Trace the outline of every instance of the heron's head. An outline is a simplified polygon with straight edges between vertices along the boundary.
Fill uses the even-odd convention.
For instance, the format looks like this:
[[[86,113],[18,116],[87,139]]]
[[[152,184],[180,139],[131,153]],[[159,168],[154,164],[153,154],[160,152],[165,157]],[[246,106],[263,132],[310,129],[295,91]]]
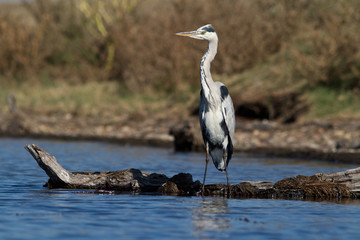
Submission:
[[[194,31],[184,32],[176,33],[176,35],[190,37],[195,39],[211,41],[212,40],[217,39],[217,35],[214,29],[211,24],[207,24],[207,25],[201,27]]]

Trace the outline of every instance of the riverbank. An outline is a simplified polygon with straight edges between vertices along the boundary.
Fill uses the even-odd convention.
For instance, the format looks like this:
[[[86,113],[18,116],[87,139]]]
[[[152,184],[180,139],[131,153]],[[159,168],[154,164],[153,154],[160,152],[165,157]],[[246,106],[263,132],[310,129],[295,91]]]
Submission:
[[[79,116],[68,114],[41,115],[28,112],[15,111],[14,113],[1,113],[0,118],[0,136],[47,138],[79,140],[90,140],[114,142],[122,144],[147,145],[151,146],[172,147],[176,150],[183,151],[203,151],[203,145],[197,117],[161,116],[146,117],[139,115],[122,115],[109,118],[100,118],[88,116]],[[255,154],[263,154],[271,156],[281,156],[311,159],[320,159],[346,163],[360,163],[360,118],[337,118],[319,121],[311,121],[289,124],[284,124],[268,121],[249,121],[237,118],[237,124],[234,145],[235,152]]]

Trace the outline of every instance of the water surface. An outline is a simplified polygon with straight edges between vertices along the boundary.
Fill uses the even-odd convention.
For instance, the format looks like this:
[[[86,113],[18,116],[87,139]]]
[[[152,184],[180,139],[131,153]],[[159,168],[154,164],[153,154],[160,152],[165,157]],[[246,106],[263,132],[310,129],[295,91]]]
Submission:
[[[144,171],[162,173],[170,177],[180,172],[190,172],[195,180],[202,178],[204,166],[204,155],[200,153],[175,153],[170,149],[124,146],[114,144],[90,142],[73,142],[2,138],[0,153],[0,239],[176,239],[326,239],[356,239],[360,234],[360,201],[349,201],[345,203],[278,200],[266,199],[233,199],[206,197],[184,197],[153,195],[119,194],[121,195],[99,194],[85,190],[50,190],[41,186],[48,180],[43,170],[38,167],[36,161],[22,148],[25,144],[36,143],[58,159],[61,165],[71,171],[120,170],[130,168],[137,168]],[[247,180],[266,180],[274,182],[285,177],[291,177],[299,174],[310,175],[319,172],[336,172],[357,166],[351,165],[342,165],[318,161],[254,157],[236,154],[230,163],[229,174],[232,184]],[[207,183],[226,182],[226,176],[210,165]]]

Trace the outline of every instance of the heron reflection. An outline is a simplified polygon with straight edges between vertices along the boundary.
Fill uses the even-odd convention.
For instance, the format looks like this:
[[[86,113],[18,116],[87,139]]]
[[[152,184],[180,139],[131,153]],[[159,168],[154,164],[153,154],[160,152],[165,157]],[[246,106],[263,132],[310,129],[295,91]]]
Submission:
[[[208,231],[221,230],[230,228],[230,220],[229,218],[230,210],[228,207],[227,198],[218,198],[203,198],[199,205],[193,209],[193,215],[192,217],[194,226],[194,230],[195,234],[197,234]]]

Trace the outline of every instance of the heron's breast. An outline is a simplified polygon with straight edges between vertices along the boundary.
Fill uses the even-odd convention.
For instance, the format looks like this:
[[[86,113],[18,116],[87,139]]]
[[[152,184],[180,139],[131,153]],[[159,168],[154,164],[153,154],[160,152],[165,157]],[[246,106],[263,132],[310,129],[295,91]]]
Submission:
[[[209,138],[210,141],[214,144],[218,143],[219,145],[223,142],[225,135],[224,131],[221,125],[223,121],[223,117],[220,109],[218,109],[218,111],[210,109],[209,111],[204,113],[204,120]]]

